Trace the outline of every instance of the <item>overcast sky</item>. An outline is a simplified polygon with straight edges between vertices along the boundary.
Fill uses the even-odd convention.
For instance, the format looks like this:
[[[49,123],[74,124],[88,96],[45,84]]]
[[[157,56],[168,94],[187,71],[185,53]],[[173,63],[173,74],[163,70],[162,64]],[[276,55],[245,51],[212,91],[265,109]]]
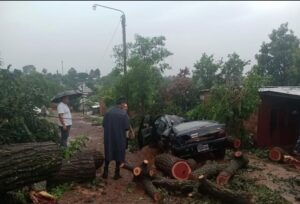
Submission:
[[[63,2],[8,2],[0,1],[0,57],[6,66],[11,63],[13,68],[21,69],[25,65],[34,64],[39,71],[45,68],[51,72],[61,71],[61,61],[63,60],[65,73],[71,66],[82,72],[87,72],[91,69],[100,68],[102,75],[109,73],[115,64],[112,55],[112,46],[122,43],[122,39],[120,19],[120,13],[98,7],[95,12],[91,6],[96,3],[120,9],[125,12],[127,23],[127,42],[133,41],[135,34],[150,37],[162,35],[166,37],[166,47],[174,54],[166,60],[172,65],[172,70],[166,72],[167,75],[178,73],[179,69],[186,67],[193,68],[193,64],[200,58],[203,52],[214,55],[216,59],[224,58],[232,52],[236,52],[245,60],[251,60],[252,64],[256,63],[254,57],[263,41],[268,41],[268,35],[282,23],[289,22],[289,28],[300,38],[300,2],[281,2],[277,1],[257,2],[238,2],[234,1],[228,2],[182,2],[174,1],[162,2],[158,1],[154,2],[116,2],[103,1],[99,2],[73,2],[69,1]]]

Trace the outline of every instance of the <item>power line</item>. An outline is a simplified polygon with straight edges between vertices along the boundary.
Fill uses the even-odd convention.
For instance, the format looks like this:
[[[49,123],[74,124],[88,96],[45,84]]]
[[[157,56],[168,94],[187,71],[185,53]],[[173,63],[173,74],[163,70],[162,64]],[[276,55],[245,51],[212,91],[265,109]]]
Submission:
[[[103,59],[107,52],[109,47],[110,47],[111,44],[117,32],[120,25],[120,24],[119,20],[118,23],[112,35],[112,36],[103,52],[102,56],[101,57],[101,62],[103,62]]]

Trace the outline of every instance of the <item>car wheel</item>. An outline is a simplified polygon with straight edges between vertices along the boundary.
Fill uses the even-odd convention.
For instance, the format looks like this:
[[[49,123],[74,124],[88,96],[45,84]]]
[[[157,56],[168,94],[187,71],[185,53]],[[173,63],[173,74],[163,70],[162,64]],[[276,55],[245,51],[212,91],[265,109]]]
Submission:
[[[223,149],[219,149],[219,150],[214,151],[214,155],[215,159],[219,160],[223,160],[225,156],[225,151],[227,150]]]

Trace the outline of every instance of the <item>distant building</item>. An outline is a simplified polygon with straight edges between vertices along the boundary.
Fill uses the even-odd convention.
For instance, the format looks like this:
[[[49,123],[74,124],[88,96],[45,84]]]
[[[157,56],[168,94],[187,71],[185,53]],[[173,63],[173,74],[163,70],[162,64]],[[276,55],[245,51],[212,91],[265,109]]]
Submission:
[[[92,90],[87,86],[86,85],[84,82],[78,86],[78,91],[82,92],[84,96],[85,94],[86,96],[91,93],[92,93]]]

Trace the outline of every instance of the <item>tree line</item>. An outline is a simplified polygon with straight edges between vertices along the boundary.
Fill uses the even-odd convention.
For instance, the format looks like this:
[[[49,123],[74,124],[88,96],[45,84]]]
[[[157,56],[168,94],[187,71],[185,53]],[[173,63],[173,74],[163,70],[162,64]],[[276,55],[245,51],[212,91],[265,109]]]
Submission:
[[[269,42],[263,42],[258,52],[255,56],[256,62],[247,73],[243,74],[246,67],[250,65],[250,61],[242,58],[236,53],[229,53],[226,59],[216,59],[214,55],[203,53],[195,63],[192,69],[187,67],[182,67],[176,76],[164,76],[164,72],[172,67],[165,60],[173,54],[165,45],[166,40],[165,36],[147,37],[135,35],[134,41],[127,43],[128,58],[127,63],[128,69],[126,77],[123,71],[123,55],[122,45],[118,45],[113,48],[113,56],[116,64],[107,76],[101,76],[100,69],[92,69],[89,73],[79,72],[72,66],[65,75],[58,73],[53,74],[44,69],[39,73],[33,65],[24,66],[21,70],[13,70],[2,68],[0,77],[3,84],[9,83],[4,72],[14,78],[14,82],[22,84],[21,87],[33,87],[29,90],[40,97],[30,98],[35,106],[49,105],[51,97],[61,90],[70,89],[76,89],[83,81],[94,93],[89,97],[90,101],[98,102],[102,97],[108,106],[112,105],[116,97],[126,95],[126,83],[128,83],[128,99],[130,110],[140,115],[165,113],[182,115],[194,119],[211,119],[226,123],[228,130],[235,135],[244,135],[242,123],[249,115],[255,111],[259,102],[258,88],[264,86],[296,86],[300,84],[300,57],[299,38],[288,27],[288,23],[283,23],[269,34]],[[1,105],[5,104],[4,97],[9,98],[19,97],[20,92],[12,91],[6,86],[0,90],[1,98]],[[204,102],[200,100],[201,90],[210,90],[210,97]]]

